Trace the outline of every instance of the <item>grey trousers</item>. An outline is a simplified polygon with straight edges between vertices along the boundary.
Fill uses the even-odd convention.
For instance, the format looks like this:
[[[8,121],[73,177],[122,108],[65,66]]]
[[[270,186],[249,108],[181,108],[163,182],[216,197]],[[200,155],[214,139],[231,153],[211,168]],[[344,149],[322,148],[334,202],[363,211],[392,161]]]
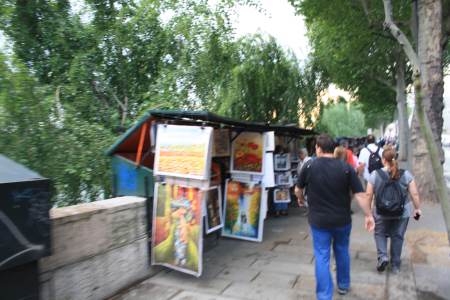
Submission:
[[[409,218],[389,219],[384,219],[378,216],[374,216],[375,218],[375,232],[374,234],[377,251],[378,260],[384,260],[388,261],[387,242],[389,236],[391,240],[390,247],[390,254],[391,262],[392,266],[396,267],[400,267],[401,261],[401,255],[404,238],[405,233],[408,225]]]

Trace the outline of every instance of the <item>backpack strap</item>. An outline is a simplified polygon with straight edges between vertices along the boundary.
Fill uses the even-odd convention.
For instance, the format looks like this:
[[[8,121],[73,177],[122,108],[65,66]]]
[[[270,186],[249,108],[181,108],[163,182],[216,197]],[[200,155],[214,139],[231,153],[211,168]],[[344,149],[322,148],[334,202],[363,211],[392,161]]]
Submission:
[[[381,180],[388,181],[389,181],[389,178],[388,174],[386,174],[382,169],[378,169],[374,171],[378,172],[376,173],[383,179]]]
[[[375,152],[379,157],[378,151],[379,153],[380,148],[378,145],[376,152]]]
[[[374,152],[370,150],[370,149],[367,145],[365,148],[371,153],[369,154],[373,154]]]

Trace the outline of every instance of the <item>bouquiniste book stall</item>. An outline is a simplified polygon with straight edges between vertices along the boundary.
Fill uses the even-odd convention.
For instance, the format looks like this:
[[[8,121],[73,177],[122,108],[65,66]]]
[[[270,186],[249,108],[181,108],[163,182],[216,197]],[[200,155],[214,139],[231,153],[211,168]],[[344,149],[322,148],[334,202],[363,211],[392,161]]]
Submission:
[[[239,121],[202,111],[174,111],[152,110],[147,113],[114,144],[106,153],[112,157],[113,185],[115,196],[133,195],[147,198],[148,231],[150,246],[151,264],[161,265],[196,276],[201,276],[203,264],[202,260],[204,239],[213,232],[224,237],[260,242],[263,238],[264,221],[267,211],[267,188],[275,186],[274,163],[275,134],[281,132],[294,137],[313,135],[313,131],[290,126],[273,126],[262,123]]]

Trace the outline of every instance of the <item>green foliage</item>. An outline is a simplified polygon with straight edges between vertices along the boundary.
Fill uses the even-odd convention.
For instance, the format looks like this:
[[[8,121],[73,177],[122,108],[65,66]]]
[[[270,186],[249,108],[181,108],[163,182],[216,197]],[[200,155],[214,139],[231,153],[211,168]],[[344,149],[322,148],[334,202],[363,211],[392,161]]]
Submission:
[[[238,40],[238,49],[228,86],[222,91],[223,97],[218,108],[219,113],[245,120],[264,121],[273,123],[280,122],[298,122],[298,116],[299,100],[301,96],[300,81],[300,71],[296,59],[292,56],[286,54],[273,38],[266,40],[260,36],[252,36]]]
[[[291,54],[286,54],[274,40],[255,36],[236,41],[233,36],[230,16],[236,3],[256,5],[254,0],[220,0],[212,7],[207,0],[177,0],[163,1],[145,0],[85,1],[88,17],[74,11],[69,0],[45,1],[20,1],[4,0],[0,8],[0,28],[12,43],[13,57],[0,56],[0,146],[1,152],[52,179],[56,189],[55,204],[66,205],[110,196],[110,165],[103,152],[143,112],[151,108],[186,109],[205,109],[244,119],[275,122],[298,122],[299,97],[311,104],[320,82],[319,73],[313,72],[303,78],[297,62]]]
[[[0,148],[2,153],[20,162],[43,175],[52,179],[58,195],[54,200],[57,205],[64,205],[97,199],[103,196],[109,196],[110,186],[110,177],[108,161],[102,152],[113,140],[111,133],[100,126],[95,124],[90,124],[78,117],[76,113],[62,107],[50,86],[42,85],[30,75],[26,68],[20,63],[15,61],[12,67],[8,67],[3,56],[0,56]]]
[[[322,132],[326,132],[335,137],[340,137],[344,136],[349,137],[357,137],[362,136],[366,134],[366,127],[363,112],[354,105],[349,104],[345,103],[340,103],[336,104],[332,104],[325,107],[323,114],[320,120],[319,127]]]
[[[351,92],[360,104],[367,117],[366,121],[368,126],[375,127],[380,123],[392,120],[395,109],[395,93],[392,88],[395,84],[395,67],[401,53],[396,42],[383,29],[384,14],[382,1],[371,1],[365,12],[363,5],[364,1],[351,1],[339,0],[335,1],[317,0],[291,0],[291,2],[305,18],[312,49],[311,60],[328,75],[331,81],[343,89]],[[398,2],[394,8],[397,20],[405,22],[409,20],[410,8]]]

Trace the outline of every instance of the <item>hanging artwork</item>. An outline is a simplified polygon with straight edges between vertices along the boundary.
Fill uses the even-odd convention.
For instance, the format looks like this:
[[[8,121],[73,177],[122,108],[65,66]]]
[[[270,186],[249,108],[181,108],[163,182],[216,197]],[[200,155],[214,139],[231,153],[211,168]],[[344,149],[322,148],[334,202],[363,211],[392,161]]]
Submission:
[[[153,265],[161,265],[196,276],[200,276],[202,272],[202,253],[203,249],[202,220],[202,191],[198,188],[188,187],[172,184],[164,184],[156,183],[155,188],[154,206],[153,217],[152,250],[151,252]]]
[[[211,186],[220,185],[222,182],[222,173],[221,166],[218,162],[214,162],[214,160],[211,165],[211,173],[210,184]]]
[[[273,200],[274,198],[274,203],[291,203],[290,190],[289,188],[277,188],[275,189],[274,190],[274,195]]]
[[[279,172],[281,173],[276,173],[275,176],[276,185],[291,186],[293,185],[292,176],[290,172]]]
[[[231,172],[237,172],[242,173],[262,175],[263,171],[264,151],[264,136],[262,133],[254,132],[240,132],[234,140],[232,144]]]
[[[216,186],[208,190],[204,191],[206,218],[206,234],[210,233],[223,227],[222,215],[221,202],[221,198],[220,187]]]
[[[230,156],[230,130],[228,129],[214,129],[213,134],[213,152],[212,156],[215,157],[223,157]]]
[[[283,153],[285,154],[275,154],[274,157],[274,167],[275,171],[286,171],[290,169],[290,155],[287,153]]]
[[[210,150],[212,131],[212,127],[185,126],[177,125],[158,125],[157,131],[155,160],[154,169],[154,174],[197,179],[209,179],[210,167]]]
[[[229,180],[226,185],[224,215],[224,226],[222,230],[222,235],[224,236],[247,240],[254,241],[262,241],[263,227],[263,222],[264,216],[261,215],[261,208],[262,188],[260,184]]]

